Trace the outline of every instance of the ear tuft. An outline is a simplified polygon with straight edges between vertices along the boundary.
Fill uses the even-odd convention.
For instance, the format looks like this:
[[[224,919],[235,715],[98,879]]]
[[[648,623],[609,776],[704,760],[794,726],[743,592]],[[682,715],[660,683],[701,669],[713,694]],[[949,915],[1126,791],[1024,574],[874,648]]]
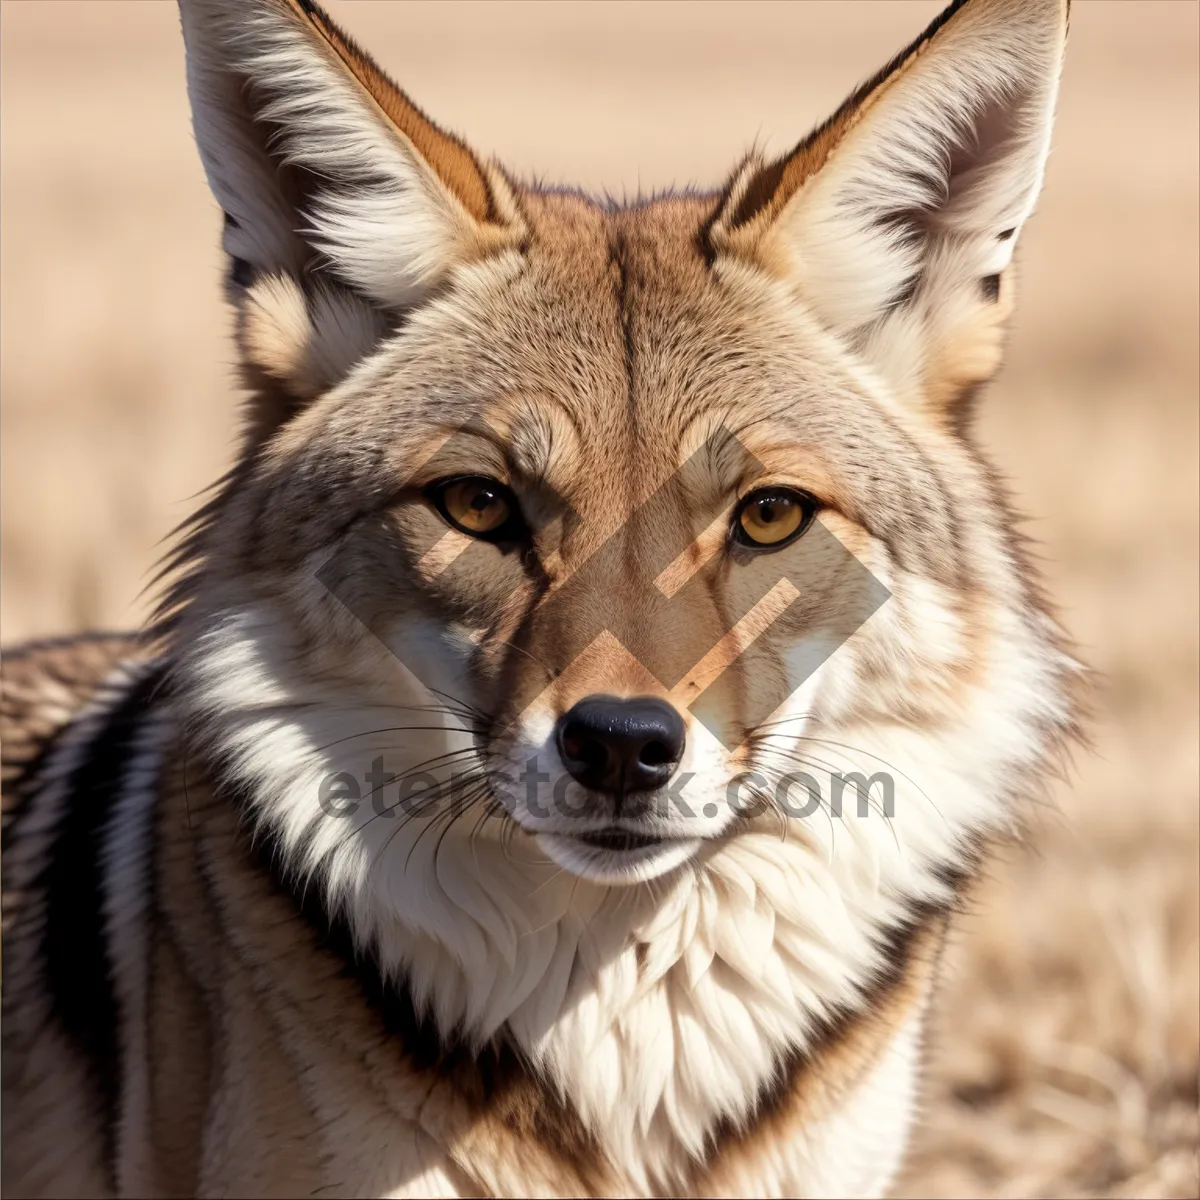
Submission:
[[[337,384],[377,343],[387,328],[382,316],[345,289],[326,281],[310,281],[308,295],[292,276],[281,274],[260,276],[247,290],[239,312],[238,339],[245,364],[268,375],[293,401],[308,401]]]

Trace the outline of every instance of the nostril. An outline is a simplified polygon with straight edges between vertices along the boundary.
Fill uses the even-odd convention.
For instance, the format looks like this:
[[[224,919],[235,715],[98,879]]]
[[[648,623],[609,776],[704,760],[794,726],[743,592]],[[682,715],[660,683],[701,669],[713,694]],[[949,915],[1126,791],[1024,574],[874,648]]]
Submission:
[[[649,767],[657,767],[671,764],[676,761],[676,757],[664,743],[659,741],[652,741],[643,746],[638,757],[640,764]]]
[[[585,741],[577,727],[569,724],[563,732],[561,741],[563,750],[566,756],[577,760],[583,757]]]
[[[595,735],[579,725],[572,722],[565,727],[561,739],[561,746],[565,757],[592,767],[600,768],[606,764],[608,753],[604,744]]]

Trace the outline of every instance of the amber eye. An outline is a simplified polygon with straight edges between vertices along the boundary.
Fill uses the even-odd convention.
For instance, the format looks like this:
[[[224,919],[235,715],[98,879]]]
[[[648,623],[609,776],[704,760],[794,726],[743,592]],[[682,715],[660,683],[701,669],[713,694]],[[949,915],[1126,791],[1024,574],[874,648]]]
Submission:
[[[814,500],[805,493],[785,488],[771,488],[753,492],[743,500],[737,512],[734,534],[736,539],[744,545],[755,547],[779,547],[796,538],[806,529],[816,509]]]
[[[445,518],[453,527],[468,535],[487,540],[500,540],[517,536],[522,528],[517,504],[510,490],[498,481],[484,477],[467,477],[441,481],[432,485],[428,490],[429,497]]]

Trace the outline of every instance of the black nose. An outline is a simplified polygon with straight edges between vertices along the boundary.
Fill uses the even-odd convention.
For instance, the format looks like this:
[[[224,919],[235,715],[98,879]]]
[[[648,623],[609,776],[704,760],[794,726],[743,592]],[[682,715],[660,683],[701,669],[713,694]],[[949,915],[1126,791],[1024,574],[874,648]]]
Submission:
[[[581,700],[558,721],[557,738],[561,757],[570,774],[587,788],[619,794],[659,787],[668,782],[683,753],[686,731],[681,717],[669,703],[650,697],[624,699],[597,694]]]

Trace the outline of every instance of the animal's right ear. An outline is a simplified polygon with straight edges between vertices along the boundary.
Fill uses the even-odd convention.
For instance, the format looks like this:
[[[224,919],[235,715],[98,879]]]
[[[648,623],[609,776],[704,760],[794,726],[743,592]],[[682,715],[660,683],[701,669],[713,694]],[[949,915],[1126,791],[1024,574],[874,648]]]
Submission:
[[[513,192],[499,168],[481,162],[463,142],[437,127],[311,0],[180,0],[189,93],[197,142],[211,188],[225,214],[224,247],[230,258],[229,290],[239,309],[239,342],[250,375],[262,372],[294,401],[306,400],[335,384],[379,340],[392,313],[415,305],[459,266],[518,245],[524,231]]]

